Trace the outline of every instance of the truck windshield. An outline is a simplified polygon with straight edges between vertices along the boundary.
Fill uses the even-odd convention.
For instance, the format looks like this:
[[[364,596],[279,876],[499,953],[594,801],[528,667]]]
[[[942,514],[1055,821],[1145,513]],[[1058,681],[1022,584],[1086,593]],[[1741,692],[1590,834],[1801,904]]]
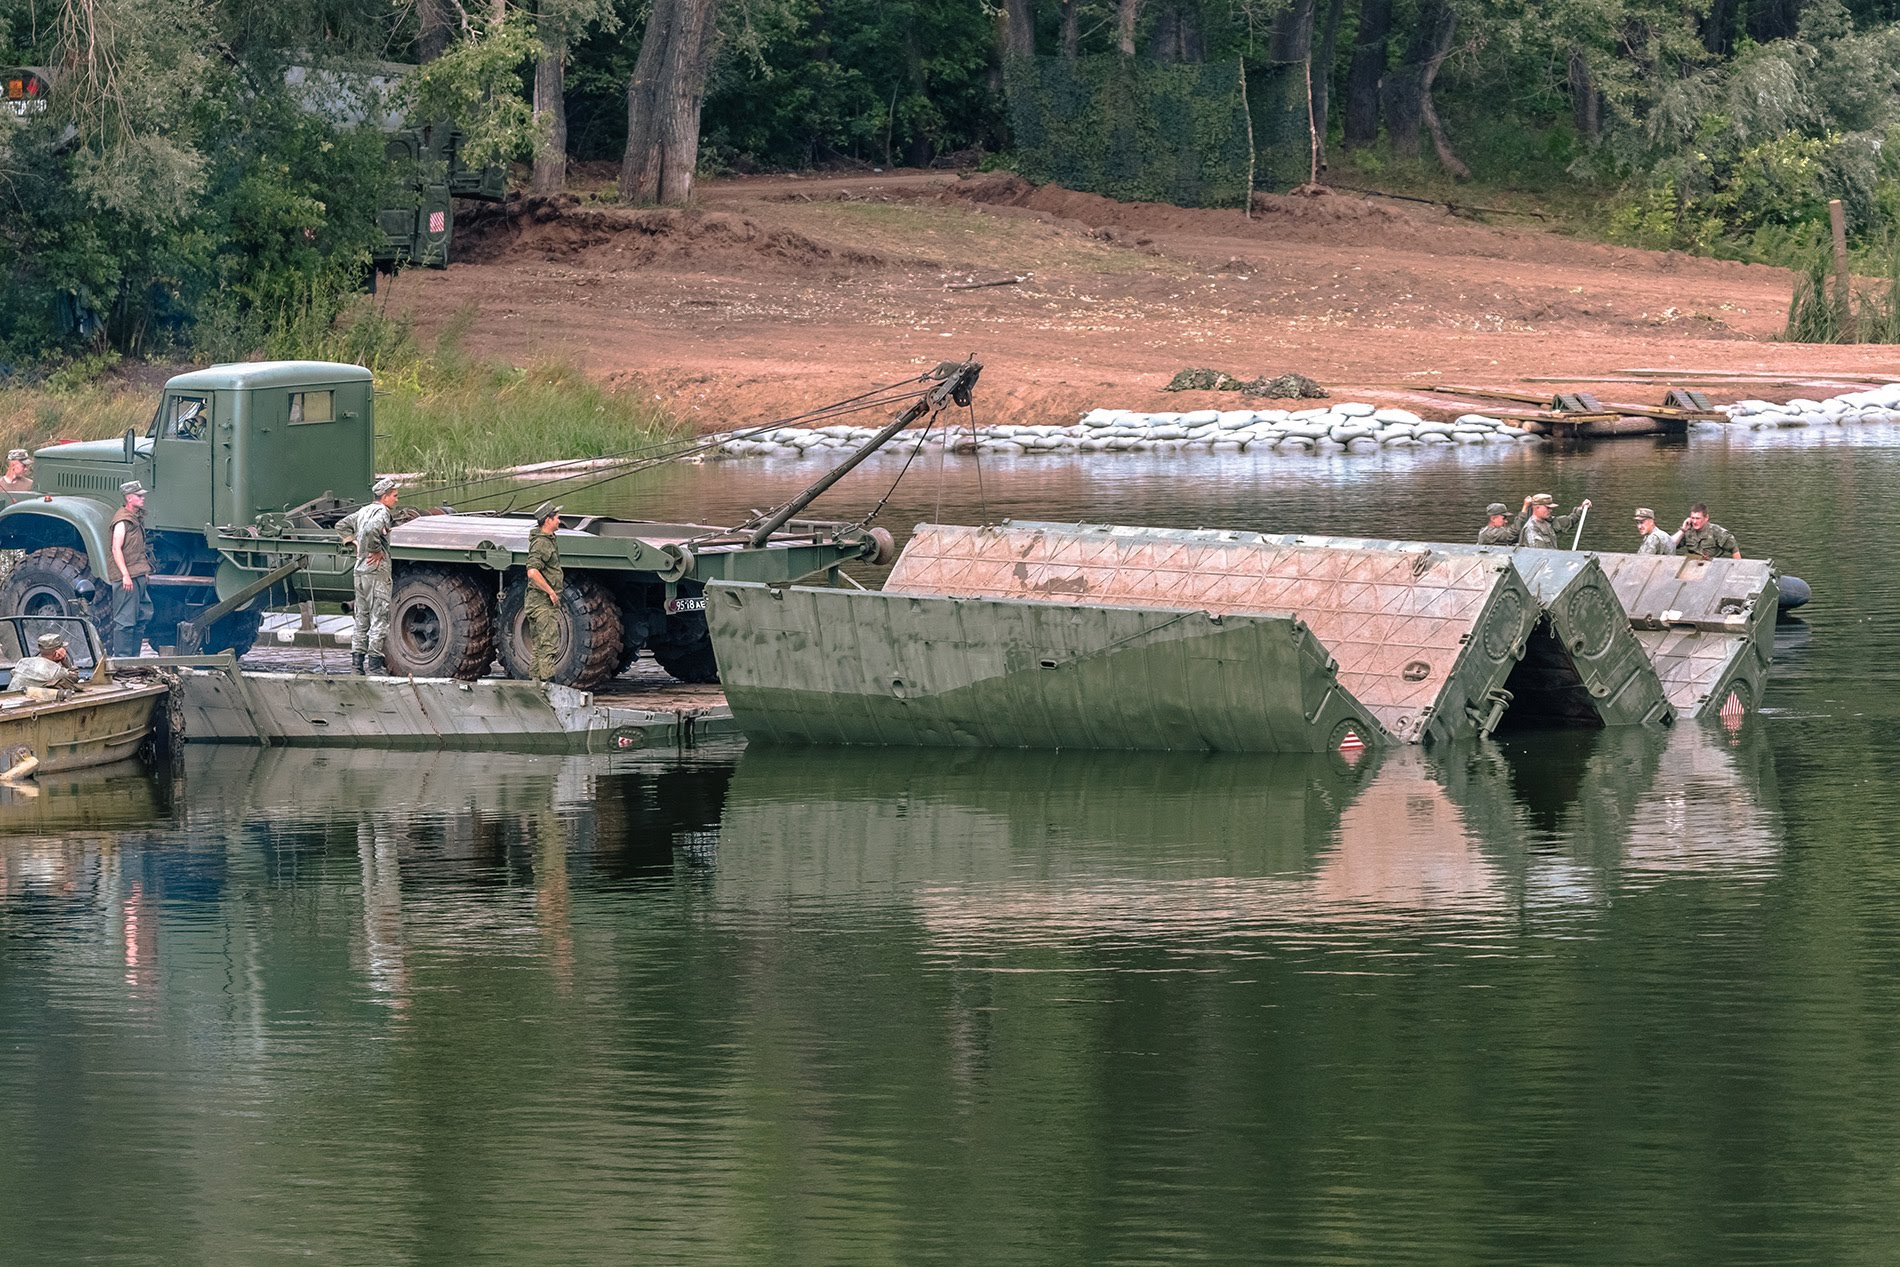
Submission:
[[[206,398],[182,396],[167,397],[154,420],[151,434],[156,439],[205,440],[210,421],[210,403]]]

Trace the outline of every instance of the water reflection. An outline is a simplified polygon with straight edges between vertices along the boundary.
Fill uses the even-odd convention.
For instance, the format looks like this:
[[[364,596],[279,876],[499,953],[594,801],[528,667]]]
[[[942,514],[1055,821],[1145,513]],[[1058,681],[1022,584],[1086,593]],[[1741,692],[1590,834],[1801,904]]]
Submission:
[[[1152,756],[1082,753],[855,751],[845,760],[796,749],[751,748],[741,759],[724,825],[727,852],[745,850],[745,866],[718,881],[733,905],[755,907],[762,887],[797,898],[839,898],[875,886],[910,890],[939,950],[959,954],[1014,943],[1053,947],[1137,939],[1172,943],[1308,937],[1316,927],[1409,930],[1422,923],[1480,932],[1539,915],[1564,916],[1676,875],[1716,874],[1731,882],[1760,882],[1779,856],[1772,761],[1762,737],[1682,725],[1662,735],[1630,729],[1543,736],[1515,745],[1479,744],[1443,752],[1399,748],[1352,764],[1336,756]]]

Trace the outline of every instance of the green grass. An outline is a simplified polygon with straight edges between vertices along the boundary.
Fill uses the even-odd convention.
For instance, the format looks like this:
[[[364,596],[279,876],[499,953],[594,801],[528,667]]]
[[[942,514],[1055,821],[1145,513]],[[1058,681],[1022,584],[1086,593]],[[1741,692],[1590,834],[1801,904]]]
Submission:
[[[687,435],[689,430],[637,392],[611,392],[571,366],[554,363],[517,367],[480,362],[462,354],[459,344],[473,314],[453,320],[432,349],[419,346],[408,323],[381,315],[368,300],[352,300],[350,307],[331,315],[317,308],[289,315],[235,354],[210,359],[320,359],[367,365],[377,376],[377,468],[451,480],[521,464],[622,453]],[[157,378],[131,382],[121,365],[111,375],[84,382],[55,374],[37,386],[0,390],[0,416],[10,419],[6,446],[40,447],[57,439],[97,439],[122,435],[128,426],[143,429],[156,404]]]

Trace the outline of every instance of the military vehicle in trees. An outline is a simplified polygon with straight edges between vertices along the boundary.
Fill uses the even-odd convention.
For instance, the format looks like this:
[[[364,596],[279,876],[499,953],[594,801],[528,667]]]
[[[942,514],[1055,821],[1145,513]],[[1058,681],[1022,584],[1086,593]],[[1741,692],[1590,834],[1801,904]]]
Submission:
[[[244,652],[254,644],[265,605],[351,600],[354,559],[333,525],[363,500],[374,477],[374,399],[370,372],[358,366],[320,362],[263,362],[217,366],[176,376],[166,384],[150,424],[117,440],[53,445],[35,453],[35,495],[0,509],[0,548],[27,552],[0,588],[0,615],[71,614],[89,593],[96,621],[110,614],[110,522],[127,479],[144,482],[155,616],[147,635],[153,645]],[[939,367],[937,382],[865,446],[794,501],[739,528],[630,521],[595,515],[565,515],[559,537],[566,578],[557,682],[590,689],[628,667],[644,648],[672,675],[688,682],[718,680],[704,614],[704,584],[715,579],[782,582],[835,576],[843,564],[892,558],[890,534],[864,525],[800,520],[794,517],[845,471],[928,409],[966,400],[980,368],[973,362]],[[531,658],[522,615],[530,518],[526,515],[431,512],[407,519],[391,535],[394,584],[387,661],[392,674],[471,678],[486,674],[496,659],[510,675],[526,677]]]

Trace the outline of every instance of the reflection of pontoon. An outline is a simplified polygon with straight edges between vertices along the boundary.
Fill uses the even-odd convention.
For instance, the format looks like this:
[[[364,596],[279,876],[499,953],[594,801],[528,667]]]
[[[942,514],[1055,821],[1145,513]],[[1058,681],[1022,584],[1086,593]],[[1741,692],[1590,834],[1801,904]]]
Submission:
[[[747,863],[721,872],[717,883],[746,905],[887,885],[915,890],[921,915],[941,945],[971,949],[997,940],[1038,944],[1123,937],[1172,939],[1261,934],[1300,936],[1324,926],[1372,927],[1442,919],[1491,926],[1527,908],[1584,905],[1671,874],[1755,874],[1778,855],[1771,766],[1759,738],[1686,725],[1662,735],[1642,730],[1575,733],[1561,752],[1493,745],[1388,750],[1356,769],[1338,758],[1125,757],[1108,754],[975,753],[953,757],[897,749],[865,752],[817,766],[809,753],[751,748],[740,761],[722,829],[723,849]],[[1575,779],[1551,805],[1536,796],[1566,771]]]

